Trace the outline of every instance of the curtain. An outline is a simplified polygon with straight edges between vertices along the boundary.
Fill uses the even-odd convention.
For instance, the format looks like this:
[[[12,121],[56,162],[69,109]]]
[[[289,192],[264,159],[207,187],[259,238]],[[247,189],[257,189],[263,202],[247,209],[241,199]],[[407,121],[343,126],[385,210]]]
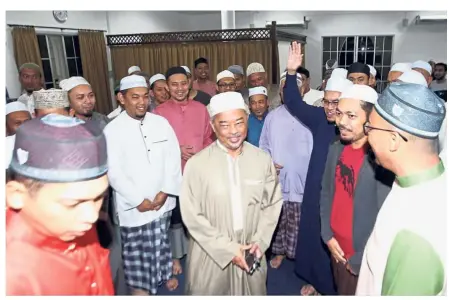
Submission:
[[[186,65],[193,71],[194,65],[194,60],[200,57],[204,57],[209,60],[210,72],[210,79],[214,81],[218,73],[226,69],[231,65],[237,64],[243,66],[245,70],[248,65],[253,62],[259,62],[265,67],[268,77],[269,82],[271,82],[272,72],[272,50],[271,41],[234,41],[232,42],[188,43],[171,43],[151,44],[131,46],[121,46],[111,47],[111,53],[113,64],[115,79],[119,80],[127,75],[127,71],[130,66],[137,65],[145,72],[151,75],[158,73],[166,74],[168,67]]]
[[[41,72],[43,75],[42,68],[42,64],[38,41],[34,27],[14,27],[12,32],[14,51],[15,60],[18,68],[25,63],[35,63],[41,67]]]
[[[91,85],[96,97],[96,101],[95,110],[100,113],[107,114],[112,111],[112,104],[109,83],[107,65],[106,42],[103,32],[80,30],[79,33],[79,38],[81,59],[84,77]]]

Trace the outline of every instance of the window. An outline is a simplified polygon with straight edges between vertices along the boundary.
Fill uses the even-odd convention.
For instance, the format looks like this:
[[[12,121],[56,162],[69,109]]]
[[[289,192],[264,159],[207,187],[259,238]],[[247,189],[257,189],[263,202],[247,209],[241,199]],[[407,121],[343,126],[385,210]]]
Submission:
[[[346,68],[354,62],[359,62],[372,65],[377,71],[377,90],[380,94],[386,87],[387,83],[387,77],[391,66],[392,60],[393,36],[342,36],[338,37],[322,37],[323,46],[322,61],[323,77],[325,72],[325,65],[327,60],[334,59],[338,61],[339,67]]]
[[[45,88],[47,89],[59,87],[59,82],[64,79],[74,76],[83,76],[83,72],[80,55],[79,40],[78,36],[64,35],[55,35],[47,34],[49,35],[38,34],[37,37],[40,50],[45,81]]]

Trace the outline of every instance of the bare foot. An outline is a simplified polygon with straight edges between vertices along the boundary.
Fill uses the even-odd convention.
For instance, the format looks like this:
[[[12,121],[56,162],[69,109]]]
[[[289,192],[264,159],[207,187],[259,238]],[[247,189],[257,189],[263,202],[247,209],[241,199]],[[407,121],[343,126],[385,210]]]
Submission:
[[[132,296],[149,296],[149,292],[148,294],[146,291],[139,289],[133,289],[132,292]]]
[[[177,276],[176,275],[182,274],[182,267],[179,259],[173,259],[173,267],[172,269],[173,275]]]
[[[173,291],[174,290],[178,287],[178,283],[179,284],[177,279],[176,278],[172,278],[170,279],[166,282],[166,286],[169,291]]]
[[[280,266],[282,262],[285,257],[284,255],[278,255],[273,258],[272,258],[270,262],[270,266],[275,269],[279,268],[279,266]]]
[[[302,296],[318,296],[320,295],[315,289],[312,285],[308,284],[306,284],[301,288],[301,292],[300,292]]]

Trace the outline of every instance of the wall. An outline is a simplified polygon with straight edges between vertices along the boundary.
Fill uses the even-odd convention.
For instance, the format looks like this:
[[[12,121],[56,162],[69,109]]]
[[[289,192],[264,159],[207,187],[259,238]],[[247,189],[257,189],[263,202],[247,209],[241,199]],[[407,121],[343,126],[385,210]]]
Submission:
[[[59,23],[54,19],[52,11],[6,11],[6,24],[30,25],[37,26],[43,26],[63,28],[93,29],[100,30],[107,30],[107,25],[106,12],[100,11],[69,11],[68,15],[68,19],[64,24]],[[13,41],[11,34],[11,28],[6,25],[6,88],[7,86],[11,98],[16,98],[20,96],[21,92],[21,88],[18,79],[18,72],[14,57]],[[56,32],[61,32],[58,30],[36,28],[36,32],[45,32],[49,33]]]
[[[420,59],[427,60],[431,59],[447,62],[447,23],[413,25],[412,20],[417,13],[395,12],[284,12],[280,11],[255,12],[251,17],[251,12],[236,12],[236,23],[241,29],[253,24],[257,27],[264,27],[267,21],[288,22],[299,22],[306,16],[311,18],[308,29],[299,29],[295,31],[307,36],[306,55],[305,63],[312,75],[312,86],[318,86],[321,81],[322,49],[321,36],[358,35],[394,35],[393,56],[393,62],[406,62]],[[280,43],[279,47],[280,65],[281,73],[285,67],[282,63],[287,61],[288,50],[284,43]],[[410,20],[409,25],[404,27],[401,21],[406,17]]]

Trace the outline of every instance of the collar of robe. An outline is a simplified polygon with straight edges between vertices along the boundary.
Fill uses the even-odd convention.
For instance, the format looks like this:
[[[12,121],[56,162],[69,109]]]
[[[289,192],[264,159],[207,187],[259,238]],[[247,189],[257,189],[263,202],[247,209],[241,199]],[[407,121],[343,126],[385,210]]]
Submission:
[[[219,140],[217,138],[216,142],[218,147],[219,148],[228,155],[229,155],[229,151],[225,146],[221,144]],[[240,152],[239,155],[241,155],[243,151],[244,143],[245,143],[244,141]]]
[[[416,174],[411,175],[407,176],[398,177],[396,178],[398,185],[404,188],[413,186],[429,181],[438,177],[444,173],[445,169],[443,164],[441,160],[438,164],[431,168]]]

